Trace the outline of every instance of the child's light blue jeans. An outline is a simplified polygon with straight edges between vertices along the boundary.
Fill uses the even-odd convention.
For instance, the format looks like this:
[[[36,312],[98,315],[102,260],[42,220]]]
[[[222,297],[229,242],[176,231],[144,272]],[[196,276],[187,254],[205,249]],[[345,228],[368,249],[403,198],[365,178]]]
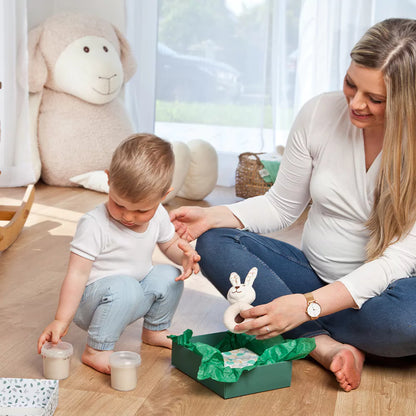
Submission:
[[[224,228],[210,230],[198,238],[196,249],[201,257],[200,265],[203,273],[225,297],[230,286],[229,276],[231,272],[237,272],[243,282],[249,270],[254,266],[258,268],[258,274],[253,286],[256,292],[255,305],[268,303],[277,297],[293,293],[305,293],[318,289],[326,284],[316,275],[302,251],[286,243],[270,238],[246,231]],[[283,335],[287,338],[310,337],[322,334],[326,334],[343,343],[353,345],[367,353],[387,357],[398,357],[416,354],[416,276],[395,281],[380,295],[366,301],[360,310],[348,309],[318,319],[314,321],[309,321]]]
[[[169,327],[174,313],[178,305],[183,289],[183,281],[174,281],[180,274],[179,269],[171,265],[163,264],[154,266],[150,273],[140,282],[133,277],[117,275],[103,278],[86,286],[79,306],[73,321],[83,329],[88,331],[87,345],[98,350],[112,350],[124,329],[131,323],[144,316],[143,326],[150,330],[160,331]]]

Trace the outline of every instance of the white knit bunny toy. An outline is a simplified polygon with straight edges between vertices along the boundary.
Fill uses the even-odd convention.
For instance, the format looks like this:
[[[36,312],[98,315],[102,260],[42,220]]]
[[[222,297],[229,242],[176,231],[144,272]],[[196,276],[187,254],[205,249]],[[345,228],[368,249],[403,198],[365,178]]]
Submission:
[[[253,287],[253,283],[257,275],[258,269],[254,266],[248,273],[243,284],[241,282],[240,277],[237,273],[233,272],[230,275],[230,281],[232,285],[227,294],[227,299],[231,304],[224,313],[224,323],[228,330],[234,333],[238,333],[241,331],[235,331],[234,326],[244,320],[239,316],[240,312],[251,308],[252,307],[251,303],[255,300],[256,295]]]

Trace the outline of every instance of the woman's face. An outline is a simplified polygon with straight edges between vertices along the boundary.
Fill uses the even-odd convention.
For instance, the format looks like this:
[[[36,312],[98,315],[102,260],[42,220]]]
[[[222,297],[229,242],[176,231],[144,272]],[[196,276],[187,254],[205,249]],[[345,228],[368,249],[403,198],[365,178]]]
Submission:
[[[382,73],[381,71],[365,67],[358,65],[353,61],[348,69],[344,80],[343,91],[349,107],[349,114],[352,124],[359,128],[367,130],[377,130],[384,131],[386,99],[386,88]]]

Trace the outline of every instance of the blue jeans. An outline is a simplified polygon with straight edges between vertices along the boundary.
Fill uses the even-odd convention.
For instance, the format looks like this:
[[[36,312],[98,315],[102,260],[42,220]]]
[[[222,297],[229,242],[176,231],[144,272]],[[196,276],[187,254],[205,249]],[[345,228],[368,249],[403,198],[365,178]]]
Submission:
[[[110,276],[91,283],[85,289],[79,306],[73,321],[83,329],[88,331],[87,345],[98,350],[112,350],[124,329],[131,323],[144,316],[143,326],[148,329],[158,331],[169,327],[174,313],[178,305],[183,289],[183,281],[174,281],[180,275],[180,271],[172,265],[155,265],[150,273],[140,282],[129,276]]]
[[[256,299],[254,305],[265,304],[280,296],[296,293],[306,293],[327,285],[315,273],[302,251],[287,243],[246,231],[224,228],[209,230],[198,238],[196,249],[201,256],[200,264],[202,272],[225,297],[230,286],[229,276],[231,272],[237,272],[243,282],[249,270],[254,266],[258,268],[258,274],[253,286],[256,292]],[[366,301],[360,310],[348,309],[303,324],[283,335],[287,338],[312,337],[322,334],[328,335],[340,342],[350,344],[370,354],[387,357],[398,357],[416,354],[416,275],[394,282],[380,295]]]

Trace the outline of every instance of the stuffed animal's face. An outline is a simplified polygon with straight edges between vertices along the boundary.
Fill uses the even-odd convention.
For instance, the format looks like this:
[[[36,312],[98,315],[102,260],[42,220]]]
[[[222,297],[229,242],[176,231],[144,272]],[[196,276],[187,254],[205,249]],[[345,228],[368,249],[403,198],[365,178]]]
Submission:
[[[124,80],[123,67],[118,53],[111,42],[102,37],[94,36],[86,36],[78,39],[69,44],[62,52],[57,59],[54,70],[54,76],[57,87],[62,91],[80,98],[88,102],[96,104],[103,104],[109,102],[115,98],[121,89]]]
[[[78,13],[64,13],[50,16],[40,25],[29,31],[28,38],[28,53],[29,69],[28,76],[29,92],[34,93],[42,92],[44,88],[54,91],[71,95],[93,104],[106,104],[113,100],[120,91],[122,85],[132,77],[136,70],[137,65],[128,42],[124,35],[113,24],[98,18]]]

